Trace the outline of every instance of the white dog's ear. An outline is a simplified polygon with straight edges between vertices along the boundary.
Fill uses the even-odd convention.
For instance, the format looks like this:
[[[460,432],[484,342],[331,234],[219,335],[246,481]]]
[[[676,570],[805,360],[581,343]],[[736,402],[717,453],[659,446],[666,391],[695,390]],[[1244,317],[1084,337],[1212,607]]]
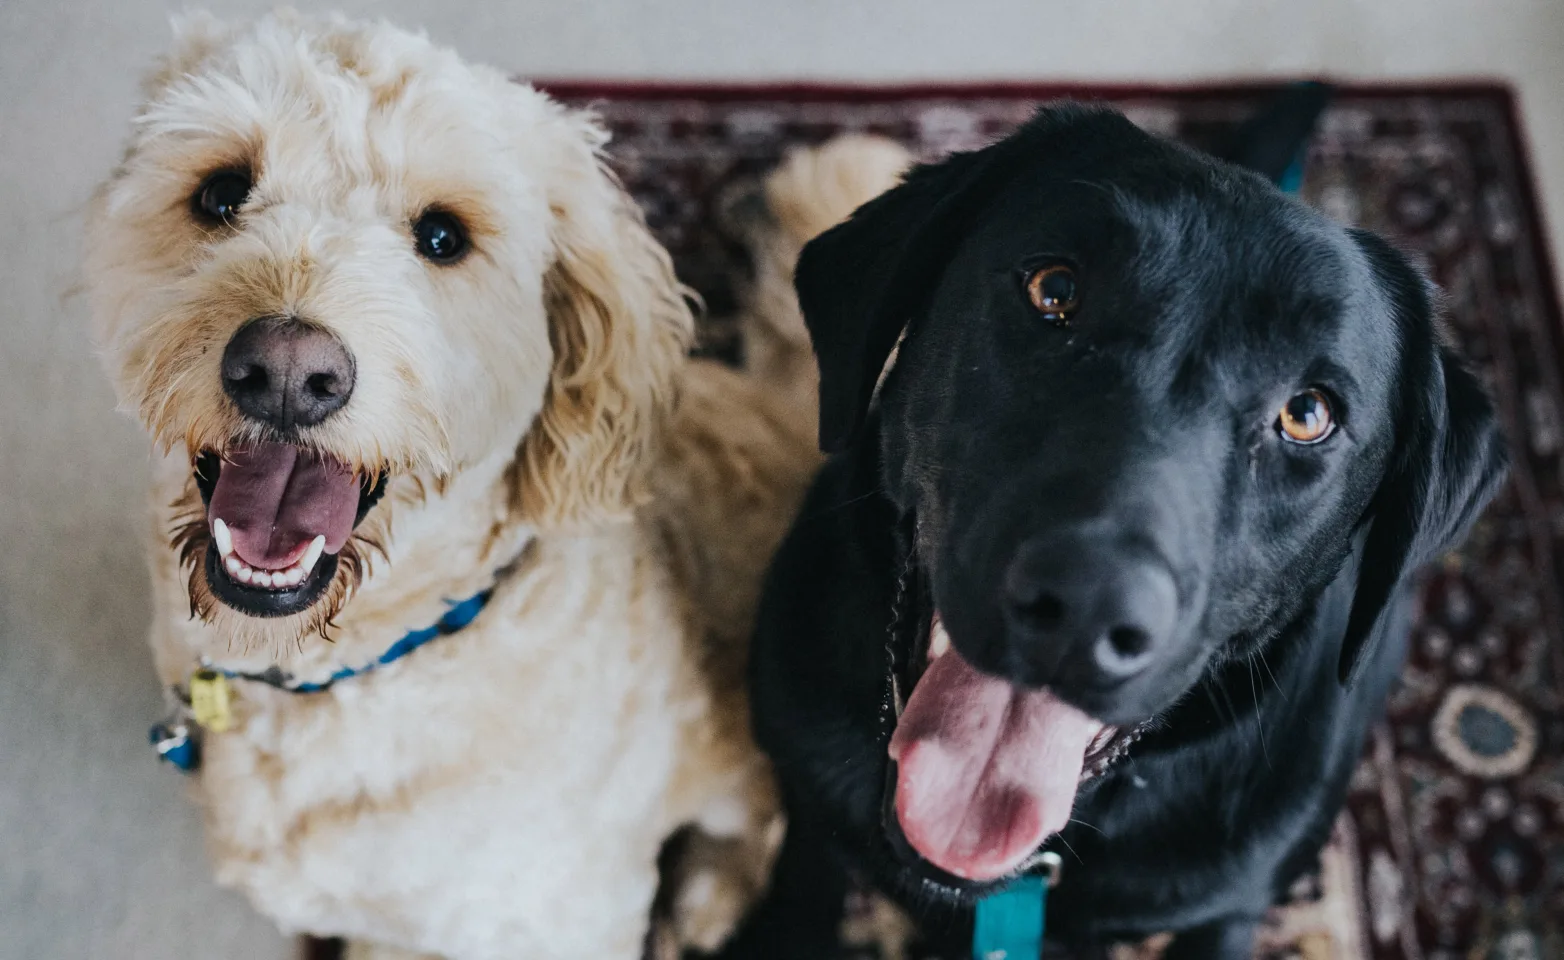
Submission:
[[[568,132],[550,143],[557,156],[548,190],[556,259],[544,282],[554,360],[543,408],[520,450],[515,487],[524,516],[537,523],[576,524],[623,514],[641,499],[644,475],[675,398],[677,381],[693,338],[693,317],[667,253],[651,234],[637,205],[602,162],[600,151],[608,137],[592,115],[552,105],[552,119]]]

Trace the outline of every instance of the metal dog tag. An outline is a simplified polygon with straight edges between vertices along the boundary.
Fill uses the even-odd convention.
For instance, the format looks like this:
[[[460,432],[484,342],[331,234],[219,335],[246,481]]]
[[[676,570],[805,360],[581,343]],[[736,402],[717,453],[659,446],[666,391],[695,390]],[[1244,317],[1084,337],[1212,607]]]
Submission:
[[[232,726],[232,709],[230,685],[226,676],[211,669],[201,669],[192,674],[189,682],[190,706],[196,722],[205,729],[218,733],[226,732]]]

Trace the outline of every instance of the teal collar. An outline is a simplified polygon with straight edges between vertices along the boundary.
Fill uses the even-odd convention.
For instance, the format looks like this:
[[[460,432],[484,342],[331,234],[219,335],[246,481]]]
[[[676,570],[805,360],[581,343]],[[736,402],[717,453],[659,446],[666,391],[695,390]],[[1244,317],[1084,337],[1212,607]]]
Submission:
[[[453,604],[440,620],[432,626],[407,633],[376,659],[362,666],[342,668],[319,682],[298,682],[274,667],[259,673],[248,673],[220,668],[213,669],[231,679],[241,679],[264,683],[287,692],[301,694],[323,692],[339,682],[367,673],[398,660],[431,641],[457,632],[468,626],[482,611],[491,597],[494,588],[489,588],[463,601]]]
[[[1039,860],[1045,871],[1041,874],[1023,876],[1014,880],[1001,890],[986,897],[977,903],[972,948],[972,960],[1036,960],[1042,955],[1048,892],[1058,881],[1062,864],[1058,854],[1046,851]]]
[[[435,639],[458,632],[472,623],[492,598],[492,587],[451,606],[435,625],[407,633],[375,659],[361,666],[342,668],[319,682],[299,682],[276,667],[255,674],[215,667],[207,667],[195,674],[259,682],[293,694],[312,694],[324,691],[338,683],[370,672],[395,662]],[[150,728],[149,739],[159,756],[184,772],[196,771],[201,761],[201,726],[194,718],[200,714],[199,705],[195,705],[175,687],[171,693],[178,703],[172,716]],[[225,692],[223,710],[227,709]],[[196,682],[192,678],[192,692]]]

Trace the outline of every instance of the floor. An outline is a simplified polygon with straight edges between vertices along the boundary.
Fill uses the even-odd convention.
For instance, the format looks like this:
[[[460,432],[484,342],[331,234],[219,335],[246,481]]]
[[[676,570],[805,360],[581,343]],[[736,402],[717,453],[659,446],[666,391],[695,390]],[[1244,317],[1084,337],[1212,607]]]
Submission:
[[[141,637],[148,612],[138,538],[147,450],[132,424],[117,415],[85,340],[85,303],[74,293],[81,213],[95,182],[113,165],[135,96],[137,75],[166,42],[166,15],[186,4],[165,0],[5,0],[0,5],[0,424],[0,954],[7,957],[268,960],[289,956],[290,944],[206,878],[197,811],[176,775],[151,761],[143,732],[160,707]],[[474,58],[542,77],[855,80],[1088,79],[1187,81],[1231,76],[1502,77],[1519,89],[1557,250],[1564,250],[1564,7],[1556,0],[1325,0],[1279,3],[1256,0],[1129,0],[1092,4],[1048,0],[790,0],[683,0],[679,2],[447,0],[438,21],[412,0],[346,0],[339,8],[420,26]],[[221,0],[208,5],[221,16],[249,16],[270,4]]]

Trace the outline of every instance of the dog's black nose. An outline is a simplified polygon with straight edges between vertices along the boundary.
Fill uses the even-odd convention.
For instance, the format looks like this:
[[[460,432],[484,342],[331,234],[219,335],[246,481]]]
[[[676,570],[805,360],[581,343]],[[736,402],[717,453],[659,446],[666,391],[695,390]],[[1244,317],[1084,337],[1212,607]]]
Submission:
[[[1086,532],[1064,532],[1031,539],[1021,544],[1007,573],[1005,587],[1007,616],[1017,641],[1010,654],[1025,674],[1037,682],[1081,683],[1092,686],[1110,686],[1143,672],[1172,638],[1178,611],[1178,593],[1169,568],[1149,552],[1123,546],[1111,539]]]
[[[247,322],[229,342],[222,358],[221,373],[225,392],[247,417],[283,431],[317,424],[346,404],[355,386],[355,369],[352,357],[339,339],[323,329],[289,318],[265,317]]]

